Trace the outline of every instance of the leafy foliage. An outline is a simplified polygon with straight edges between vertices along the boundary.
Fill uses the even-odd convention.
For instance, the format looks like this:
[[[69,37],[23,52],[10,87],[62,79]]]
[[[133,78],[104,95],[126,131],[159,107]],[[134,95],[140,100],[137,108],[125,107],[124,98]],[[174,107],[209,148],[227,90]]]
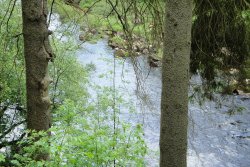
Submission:
[[[141,125],[133,125],[121,121],[118,108],[113,105],[113,90],[110,88],[100,88],[96,87],[93,89],[100,89],[97,98],[89,96],[87,89],[88,85],[88,71],[92,68],[86,68],[78,62],[76,55],[76,50],[78,46],[75,41],[76,36],[65,27],[61,27],[60,31],[55,32],[51,39],[51,43],[56,56],[54,62],[50,64],[49,71],[53,82],[50,87],[50,95],[53,103],[52,105],[53,125],[50,131],[51,135],[46,132],[34,132],[26,131],[25,133],[30,135],[20,138],[14,142],[10,140],[6,146],[5,151],[0,153],[0,166],[47,166],[51,167],[64,166],[104,166],[111,165],[115,162],[117,165],[124,166],[129,164],[133,166],[144,166],[144,156],[147,150],[143,139],[143,130]],[[0,89],[0,105],[7,104],[7,109],[11,110],[10,106],[21,106],[25,111],[25,66],[23,52],[23,41],[21,33],[21,12],[19,3],[16,5],[10,18],[3,18],[5,11],[1,9],[1,31],[0,36],[4,39],[0,41],[3,52],[0,53]],[[51,160],[47,162],[36,160],[37,153],[45,153],[50,152]],[[6,132],[10,126],[7,126],[8,118],[4,123],[4,119],[9,113],[2,112],[1,119],[1,132]],[[4,9],[8,9],[8,1],[1,1],[0,4]],[[11,131],[1,138],[5,140],[8,135],[13,135]],[[25,119],[25,115],[18,115],[19,119]],[[118,98],[119,103],[123,103],[122,99]],[[10,3],[10,6],[15,4]]]
[[[194,21],[192,31],[192,43],[191,66],[191,72],[195,73],[199,72],[203,78],[208,82],[210,88],[216,88],[220,83],[215,79],[223,73],[230,76],[229,70],[236,69],[243,72],[245,63],[248,58],[249,54],[249,40],[247,40],[249,37],[247,33],[246,21],[242,15],[242,14],[247,8],[246,4],[242,1],[226,0],[214,0],[210,1],[200,0],[195,0],[194,16]],[[242,76],[238,75],[237,80],[240,80]]]
[[[82,103],[76,103],[70,100],[66,100],[63,105],[59,107],[54,115],[55,120],[49,137],[44,132],[35,133],[33,132],[31,136],[21,142],[20,145],[29,145],[22,148],[22,153],[14,155],[15,159],[11,162],[16,166],[47,166],[52,167],[65,166],[69,167],[72,166],[111,166],[114,162],[120,166],[144,166],[144,156],[146,153],[146,148],[142,134],[142,125],[137,125],[134,127],[127,123],[122,122],[118,116],[115,116],[118,121],[116,122],[117,128],[113,129],[112,121],[114,116],[110,110],[110,106],[112,102],[111,96],[109,92],[105,92],[104,94],[101,94],[95,103],[83,105]],[[32,157],[35,152],[37,153],[37,148],[41,152],[50,150],[50,161],[46,162],[40,161],[34,161]],[[37,137],[41,138],[37,141],[33,142]]]
[[[23,49],[22,41],[23,39],[21,35],[18,35],[22,32],[21,27],[22,23],[21,22],[21,12],[18,8],[20,4],[15,4],[16,6],[14,9],[14,3],[6,3],[10,1],[1,1],[0,4],[4,9],[13,8],[14,11],[5,15],[5,10],[0,10],[0,39],[1,37],[0,46],[0,51],[1,49],[0,56],[0,107],[4,106],[8,106],[12,104],[18,104],[16,103],[23,104],[25,101],[25,80],[24,76],[25,72],[24,68]]]
[[[73,41],[74,36],[70,37],[72,35],[71,33],[67,35],[66,34],[67,40],[63,41],[59,38],[54,37],[52,41],[52,45],[54,49],[55,55],[56,53],[56,58],[52,64],[50,64],[50,73],[53,80],[53,84],[51,85],[51,89],[50,93],[52,98],[53,108],[55,108],[63,102],[67,98],[73,101],[86,101],[87,95],[88,95],[86,85],[88,82],[88,71],[84,68],[82,64],[79,63],[76,56],[75,56],[78,45]]]

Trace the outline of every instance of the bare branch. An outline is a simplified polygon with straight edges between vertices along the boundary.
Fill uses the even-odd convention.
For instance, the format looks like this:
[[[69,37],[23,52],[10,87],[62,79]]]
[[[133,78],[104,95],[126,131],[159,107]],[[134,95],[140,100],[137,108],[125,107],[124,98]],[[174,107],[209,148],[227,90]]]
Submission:
[[[7,33],[9,28],[8,29],[9,23],[9,21],[13,13],[17,0],[14,0],[14,2],[11,9],[9,16],[7,20],[6,27],[7,25]]]

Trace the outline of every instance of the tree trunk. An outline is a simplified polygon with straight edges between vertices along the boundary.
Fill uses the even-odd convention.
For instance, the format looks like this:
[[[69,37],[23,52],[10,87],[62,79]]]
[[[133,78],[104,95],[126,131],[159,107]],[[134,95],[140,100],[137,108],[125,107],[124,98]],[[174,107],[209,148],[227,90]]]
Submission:
[[[166,9],[164,43],[164,50],[162,74],[162,88],[161,111],[161,121],[160,144],[160,167],[186,167],[187,163],[186,161],[187,147],[187,136],[188,114],[188,93],[190,49],[192,14],[192,0],[176,0],[174,1],[166,0]]]
[[[43,130],[45,131],[49,129],[50,125],[50,99],[48,95],[48,86],[51,81],[48,75],[48,62],[53,58],[52,53],[48,37],[51,33],[48,29],[47,20],[47,16],[48,12],[47,7],[47,0],[22,0],[23,29],[24,43],[24,49],[26,68],[26,78],[27,100],[27,129],[39,131]],[[39,155],[36,159],[46,159],[49,157],[46,155]]]

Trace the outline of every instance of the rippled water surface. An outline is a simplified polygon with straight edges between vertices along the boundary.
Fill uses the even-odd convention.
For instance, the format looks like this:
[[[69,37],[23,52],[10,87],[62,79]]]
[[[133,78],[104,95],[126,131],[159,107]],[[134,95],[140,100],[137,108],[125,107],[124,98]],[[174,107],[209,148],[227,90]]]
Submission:
[[[229,96],[225,97],[218,97],[221,104],[209,101],[204,102],[201,106],[195,101],[189,104],[189,125],[188,166],[191,167],[240,167],[246,167],[250,166],[250,151],[249,147],[250,141],[250,106],[249,99],[242,96]],[[148,147],[152,150],[147,158],[148,166],[158,166],[158,159],[159,149],[158,145],[159,141],[161,85],[161,68],[150,68],[147,64],[146,58],[142,56],[137,58],[138,65],[143,72],[143,83],[141,83],[143,90],[138,93],[136,83],[136,76],[131,59],[114,59],[112,49],[108,47],[106,40],[100,40],[96,44],[84,43],[79,51],[77,55],[80,61],[84,64],[94,64],[95,70],[91,76],[91,82],[101,85],[112,86],[113,82],[113,78],[108,79],[98,77],[102,74],[106,74],[110,71],[113,71],[115,60],[115,80],[116,86],[124,98],[132,100],[134,105],[139,113],[133,114],[123,111],[124,118],[134,123],[144,123],[145,137]],[[192,77],[191,84],[199,83],[199,77]],[[240,110],[240,106],[242,111],[229,114],[231,109]]]
[[[217,95],[219,102],[206,101],[201,105],[198,104],[199,99],[195,99],[189,106],[188,161],[188,167],[250,167],[250,99],[241,95],[237,96],[228,96],[224,97]],[[126,99],[130,101],[132,105],[136,108],[137,112],[132,114],[124,110],[121,111],[123,119],[129,121],[134,124],[139,123],[143,123],[144,127],[145,139],[150,150],[146,158],[149,167],[158,166],[159,148],[160,107],[161,89],[161,68],[149,68],[146,57],[142,56],[136,58],[137,66],[141,71],[136,70],[140,75],[140,88],[137,83],[138,79],[135,73],[133,62],[130,58],[125,59],[117,58],[115,60],[113,55],[114,51],[108,45],[106,39],[103,39],[94,44],[88,43],[82,44],[76,55],[81,63],[86,65],[90,64],[96,69],[91,73],[90,82],[102,86],[113,86],[113,75],[111,72],[110,77],[100,77],[104,74],[108,74],[115,69],[115,85],[119,92]],[[191,85],[195,85],[200,83],[200,78],[196,76],[190,80]],[[189,93],[192,93],[191,88]]]

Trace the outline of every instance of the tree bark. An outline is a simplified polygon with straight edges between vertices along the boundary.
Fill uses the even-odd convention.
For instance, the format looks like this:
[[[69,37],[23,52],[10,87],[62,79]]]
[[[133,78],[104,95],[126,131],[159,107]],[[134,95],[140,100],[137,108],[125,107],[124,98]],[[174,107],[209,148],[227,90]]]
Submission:
[[[188,114],[188,94],[190,50],[192,14],[192,0],[166,0],[166,11],[165,24],[163,65],[162,72],[162,87],[161,110],[161,120],[160,143],[160,167],[186,167],[187,165],[186,159],[187,149],[187,136]]]
[[[50,125],[50,99],[48,93],[48,86],[51,81],[48,75],[48,63],[53,57],[52,51],[50,46],[48,37],[51,33],[48,29],[47,20],[47,16],[48,12],[47,7],[47,0],[22,0],[23,31],[24,41],[24,51],[26,67],[26,74],[27,108],[27,128],[31,130],[41,131],[45,131],[49,129]],[[46,155],[39,155],[36,159],[46,159],[49,157]]]

